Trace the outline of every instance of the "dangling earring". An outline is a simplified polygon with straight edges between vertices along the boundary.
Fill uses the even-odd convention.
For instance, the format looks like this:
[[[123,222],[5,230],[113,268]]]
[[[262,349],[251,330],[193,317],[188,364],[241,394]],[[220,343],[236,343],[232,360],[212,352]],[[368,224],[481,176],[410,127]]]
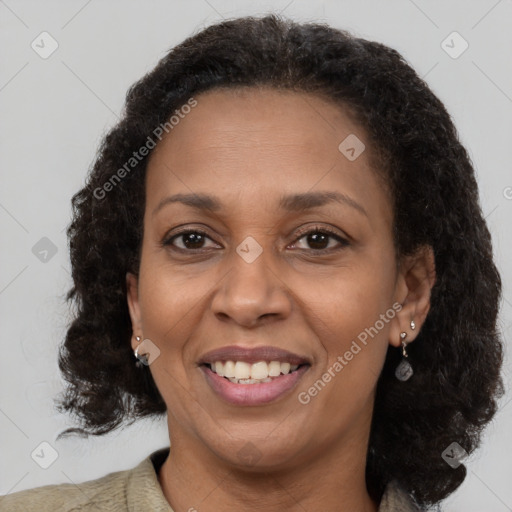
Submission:
[[[147,366],[149,364],[148,359],[148,354],[139,355],[138,352],[140,345],[138,345],[136,349],[134,351],[134,355],[137,360],[135,364],[136,367],[139,368],[143,366],[143,365]],[[141,337],[140,336],[136,336],[136,340],[140,343]]]
[[[403,356],[401,361],[397,367],[395,371],[395,377],[401,381],[405,381],[409,379],[414,373],[411,365],[408,360],[408,355],[406,351],[406,344],[405,340],[407,336],[407,332],[401,332],[400,337],[402,344],[402,354]],[[414,329],[415,327],[414,321],[411,321],[411,328]]]

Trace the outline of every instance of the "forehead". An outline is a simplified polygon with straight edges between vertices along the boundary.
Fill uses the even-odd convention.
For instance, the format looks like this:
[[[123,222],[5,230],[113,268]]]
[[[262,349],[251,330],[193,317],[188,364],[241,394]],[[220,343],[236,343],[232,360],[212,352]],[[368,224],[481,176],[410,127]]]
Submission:
[[[383,195],[383,188],[369,162],[370,148],[364,131],[347,111],[332,102],[313,94],[262,88],[243,88],[211,91],[196,96],[197,105],[187,114],[182,114],[178,122],[155,148],[148,164],[147,185],[148,202],[154,204],[167,194],[211,191],[213,195],[239,200],[250,194],[255,202],[281,196],[280,192],[304,192],[311,189],[334,190],[361,197],[367,195],[367,200],[376,202],[375,194]],[[349,158],[342,152],[352,145],[358,153],[363,146],[356,146],[359,142],[366,145],[356,160]],[[388,209],[386,198],[381,197],[376,206]]]
[[[316,95],[308,93],[266,88],[246,88],[233,89],[218,89],[201,94],[196,98],[197,104],[187,115],[183,115],[169,133],[157,147],[156,153],[165,149],[176,149],[184,145],[193,145],[194,153],[212,150],[253,148],[257,144],[269,148],[278,147],[283,148],[287,145],[304,148],[313,157],[321,156],[325,160],[326,153],[338,156],[338,144],[349,135],[358,132],[362,138],[362,130],[342,108]]]

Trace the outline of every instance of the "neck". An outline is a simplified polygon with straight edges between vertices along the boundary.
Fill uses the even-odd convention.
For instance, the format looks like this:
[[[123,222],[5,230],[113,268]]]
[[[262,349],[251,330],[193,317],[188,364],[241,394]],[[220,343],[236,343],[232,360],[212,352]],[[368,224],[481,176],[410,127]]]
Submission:
[[[221,510],[225,512],[265,510],[269,512],[283,511],[301,512],[305,510],[342,511],[376,512],[378,507],[368,494],[365,481],[366,440],[358,439],[342,440],[339,447],[330,445],[323,453],[315,453],[315,457],[293,462],[287,469],[257,471],[253,468],[240,469],[211,454],[193,438],[174,434],[169,456],[159,471],[159,481],[165,496],[175,512],[195,511],[210,512]]]

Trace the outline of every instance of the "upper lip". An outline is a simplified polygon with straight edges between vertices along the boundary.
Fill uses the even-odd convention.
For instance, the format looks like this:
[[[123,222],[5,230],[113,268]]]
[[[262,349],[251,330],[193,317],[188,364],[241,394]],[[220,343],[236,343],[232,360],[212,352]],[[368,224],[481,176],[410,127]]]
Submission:
[[[263,346],[250,348],[236,345],[232,345],[209,351],[200,357],[197,365],[206,364],[211,364],[220,361],[243,361],[249,363],[255,363],[261,361],[273,361],[288,362],[292,365],[311,364],[310,359],[308,358],[274,346]]]

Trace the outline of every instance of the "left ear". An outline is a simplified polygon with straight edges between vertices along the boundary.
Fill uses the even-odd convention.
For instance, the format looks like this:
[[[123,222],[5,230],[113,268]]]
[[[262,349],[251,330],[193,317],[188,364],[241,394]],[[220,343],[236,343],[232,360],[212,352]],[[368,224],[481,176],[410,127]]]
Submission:
[[[127,297],[128,307],[132,325],[132,332],[133,332],[131,341],[132,349],[135,350],[139,344],[136,340],[137,335],[141,337],[143,336],[142,331],[142,327],[141,316],[138,293],[138,277],[132,273],[128,272],[126,275]]]
[[[425,320],[430,308],[431,291],[436,279],[435,262],[434,252],[431,246],[421,246],[416,252],[401,258],[400,262],[396,288],[395,299],[402,307],[397,313],[390,325],[390,344],[397,347],[401,346],[401,339],[400,334],[404,331],[407,335],[405,340],[408,344],[416,338]],[[411,328],[411,321],[414,321],[415,329]]]

